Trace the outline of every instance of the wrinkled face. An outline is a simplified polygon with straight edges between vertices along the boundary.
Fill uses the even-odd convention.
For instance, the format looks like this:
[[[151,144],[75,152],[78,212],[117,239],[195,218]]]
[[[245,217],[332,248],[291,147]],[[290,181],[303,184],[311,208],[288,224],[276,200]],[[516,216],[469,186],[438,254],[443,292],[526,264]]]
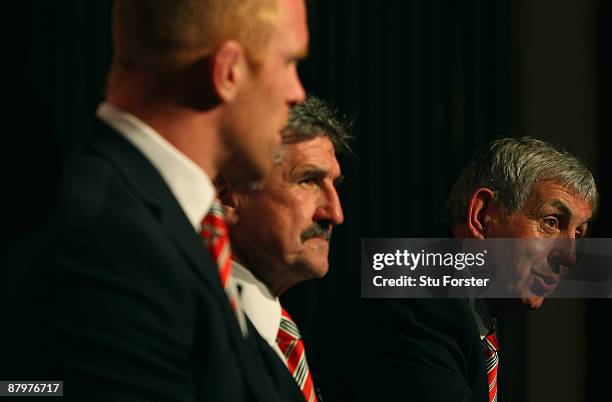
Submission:
[[[569,193],[567,189],[553,181],[543,181],[534,188],[522,209],[507,216],[493,216],[487,227],[486,237],[495,238],[520,238],[532,240],[520,240],[510,243],[513,249],[504,251],[508,256],[509,266],[497,273],[511,296],[519,298],[525,306],[535,309],[540,307],[545,297],[554,290],[558,282],[576,262],[576,249],[575,239],[583,237],[586,233],[588,221],[591,217],[591,207],[583,200]]]
[[[340,170],[331,141],[326,137],[317,137],[310,140],[282,146],[281,162],[276,163],[259,189],[236,193],[236,210],[238,221],[230,230],[234,252],[274,292],[279,294],[299,281],[324,276],[328,269],[329,240],[333,226],[343,222],[343,213],[336,189],[336,185],[340,178]]]
[[[297,73],[297,62],[306,56],[308,44],[308,33],[305,8],[303,0],[281,0],[281,13],[278,26],[268,44],[260,52],[257,63],[248,67],[238,103],[238,112],[233,115],[230,123],[235,134],[229,137],[233,148],[238,148],[238,157],[234,162],[235,166],[228,176],[250,179],[260,179],[272,168],[272,156],[275,149],[280,145],[282,129],[286,126],[290,106],[304,100],[305,93]]]

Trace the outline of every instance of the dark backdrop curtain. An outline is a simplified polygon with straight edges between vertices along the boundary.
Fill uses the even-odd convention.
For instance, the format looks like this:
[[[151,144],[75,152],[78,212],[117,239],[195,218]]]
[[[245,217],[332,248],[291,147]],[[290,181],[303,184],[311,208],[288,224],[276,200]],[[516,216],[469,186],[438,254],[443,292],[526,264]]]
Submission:
[[[347,182],[342,195],[347,217],[344,229],[337,237],[335,246],[347,250],[347,231],[363,236],[382,236],[437,235],[446,194],[459,171],[472,152],[496,136],[510,135],[510,78],[508,5],[506,1],[422,1],[388,0],[377,2],[361,0],[309,1],[311,38],[310,56],[300,69],[307,91],[335,103],[341,112],[354,120],[353,128],[355,156],[344,166]],[[110,58],[110,1],[32,0],[21,3],[12,14],[16,20],[10,34],[16,44],[17,83],[13,82],[15,94],[27,93],[26,110],[36,104],[44,113],[45,131],[28,132],[31,146],[50,135],[60,159],[80,142],[80,129],[103,97],[104,81]],[[38,110],[32,110],[25,120],[42,120]]]
[[[510,23],[509,0],[382,0],[312,0],[308,3],[311,34],[310,58],[300,67],[306,90],[336,104],[341,112],[354,120],[353,128],[355,156],[342,161],[346,182],[341,190],[346,222],[336,230],[332,243],[331,269],[327,278],[298,285],[284,296],[284,301],[298,322],[309,347],[309,361],[328,400],[351,400],[352,372],[343,363],[345,348],[339,346],[350,341],[359,310],[359,250],[361,237],[446,236],[447,230],[440,221],[446,196],[459,171],[474,151],[496,136],[511,136]],[[44,210],[50,203],[59,163],[71,149],[78,146],[81,126],[92,114],[103,95],[104,78],[110,61],[110,1],[53,0],[32,0],[15,5],[5,18],[15,19],[7,38],[13,39],[17,63],[15,87],[19,112],[8,116],[19,130],[5,149],[6,154],[23,149],[20,166],[29,166],[15,175],[13,158],[2,174],[18,179],[4,185],[9,191],[25,181],[30,191],[14,191],[4,216],[22,217],[33,208]],[[32,222],[20,218],[2,230],[3,235],[27,228]]]
[[[51,205],[63,159],[68,152],[78,146],[81,127],[91,116],[97,104],[102,98],[105,77],[111,54],[110,31],[110,1],[49,0],[31,0],[27,1],[9,2],[3,6],[3,37],[7,46],[3,52],[10,67],[5,77],[3,125],[4,129],[1,163],[3,193],[2,200],[3,225],[0,229],[0,241],[9,241],[14,235],[26,232],[43,220]]]
[[[449,231],[441,221],[447,195],[460,170],[474,151],[495,137],[511,135],[511,116],[510,17],[508,1],[387,0],[383,1],[353,0],[314,0],[309,3],[311,38],[310,56],[301,67],[301,74],[307,91],[335,103],[340,111],[355,119],[353,128],[355,157],[343,160],[342,166],[346,179],[340,194],[345,212],[345,223],[335,230],[329,275],[324,279],[298,285],[284,296],[284,302],[297,319],[309,348],[309,359],[324,395],[330,400],[352,400],[357,373],[352,372],[351,356],[343,353],[350,349],[359,355],[359,345],[350,342],[361,329],[356,325],[361,301],[359,291],[360,237],[432,237],[447,236]]]
[[[79,143],[82,126],[89,119],[103,96],[105,79],[111,56],[110,11],[110,1],[95,1],[63,0],[59,1],[33,0],[31,10],[31,41],[27,61],[29,79],[36,96],[43,101],[52,116],[51,129],[54,134],[59,153],[62,158]]]
[[[609,155],[612,150],[612,81],[611,73],[612,69],[612,2],[603,0],[601,4],[597,21],[597,46],[599,61],[599,78],[601,85],[602,147],[601,152],[602,162],[599,186],[601,195],[601,205],[595,225],[595,236],[604,237],[609,237],[612,224],[612,160]],[[603,400],[610,397],[609,383],[610,373],[609,363],[612,359],[612,349],[608,346],[612,327],[612,322],[609,317],[612,306],[612,299],[590,300],[588,304],[587,316],[589,345],[587,345],[589,374],[587,378],[588,400]]]
[[[510,134],[510,100],[509,19],[506,1],[424,1],[387,0],[378,2],[347,0],[325,1],[315,0],[310,3],[311,54],[300,70],[308,91],[336,103],[341,111],[355,118],[357,166],[346,172],[351,185],[344,199],[347,208],[356,208],[346,224],[358,225],[364,235],[381,235],[436,234],[431,226],[438,222],[447,191],[468,156],[494,136]]]

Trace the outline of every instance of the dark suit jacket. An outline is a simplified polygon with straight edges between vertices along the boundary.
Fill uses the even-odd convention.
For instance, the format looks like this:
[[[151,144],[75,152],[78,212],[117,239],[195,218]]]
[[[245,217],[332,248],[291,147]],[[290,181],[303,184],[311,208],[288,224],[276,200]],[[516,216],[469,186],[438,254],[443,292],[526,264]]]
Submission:
[[[250,337],[261,354],[265,366],[267,371],[273,379],[279,393],[284,400],[298,402],[304,402],[304,397],[295,380],[285,364],[276,353],[269,345],[267,341],[258,333],[256,328],[250,324],[249,331],[254,335]]]
[[[487,381],[482,348],[476,325],[467,301],[459,299],[390,299],[386,300],[362,300],[362,326],[365,330],[361,335],[360,381],[356,388],[357,400],[428,402],[488,402]]]
[[[40,380],[63,379],[65,399],[79,401],[281,401],[273,378],[267,370],[257,343],[243,339],[219,280],[217,269],[177,202],[157,171],[137,149],[98,119],[92,125],[91,140],[67,166],[55,212],[39,239],[31,242],[26,249],[42,248],[41,255],[27,272],[17,268],[15,257],[4,267],[4,284],[11,283],[12,293],[3,306],[8,322],[1,345],[2,379]]]

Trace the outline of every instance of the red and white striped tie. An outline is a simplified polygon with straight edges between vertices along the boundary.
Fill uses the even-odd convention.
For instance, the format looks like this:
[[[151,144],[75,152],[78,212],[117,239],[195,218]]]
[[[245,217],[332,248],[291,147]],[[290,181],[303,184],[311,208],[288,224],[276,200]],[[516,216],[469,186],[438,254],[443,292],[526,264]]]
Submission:
[[[281,321],[276,341],[285,358],[285,362],[288,368],[308,402],[317,402],[317,399],[312,378],[307,363],[304,346],[298,328],[286,310],[283,307],[281,315]]]
[[[223,207],[219,200],[215,198],[209,212],[203,220],[200,234],[204,241],[206,248],[218,266],[221,284],[227,296],[232,309],[235,313],[243,334],[246,334],[246,322],[244,317],[244,313],[241,309],[231,281],[232,265],[230,242],[228,230],[224,217]]]
[[[489,402],[497,402],[497,397],[498,385],[497,378],[499,362],[498,353],[498,342],[494,330],[491,330],[482,340],[486,368],[488,380],[489,398]]]

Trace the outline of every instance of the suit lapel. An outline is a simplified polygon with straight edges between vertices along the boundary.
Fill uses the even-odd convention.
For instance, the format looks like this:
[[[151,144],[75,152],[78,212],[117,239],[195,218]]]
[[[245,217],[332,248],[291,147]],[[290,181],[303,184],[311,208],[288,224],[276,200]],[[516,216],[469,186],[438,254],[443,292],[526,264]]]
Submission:
[[[98,155],[109,161],[135,194],[152,212],[158,220],[159,225],[176,247],[181,252],[200,278],[204,281],[215,295],[221,309],[225,311],[226,322],[231,341],[243,364],[244,376],[257,400],[262,401],[277,401],[277,394],[272,382],[261,369],[263,364],[256,342],[252,337],[256,330],[251,324],[249,328],[249,336],[245,342],[221,284],[216,265],[206,251],[202,240],[194,230],[177,201],[159,173],[143,154],[121,135],[99,120],[95,119],[90,143],[85,149]]]
[[[152,212],[157,218],[161,228],[189,262],[198,276],[204,280],[215,293],[225,301],[226,297],[221,287],[215,265],[206,252],[201,240],[194,230],[177,201],[161,176],[155,168],[141,152],[122,136],[96,118],[94,123],[93,135],[89,144],[86,148],[110,161],[120,176],[124,179],[135,194]]]
[[[283,401],[294,401],[303,402],[304,398],[297,384],[287,368],[276,353],[261,336],[247,317],[247,323],[249,335],[245,342],[246,350],[255,358],[251,361],[256,361],[262,367],[246,367],[246,378],[251,383],[251,387],[259,400],[266,401],[273,400],[273,395]]]

